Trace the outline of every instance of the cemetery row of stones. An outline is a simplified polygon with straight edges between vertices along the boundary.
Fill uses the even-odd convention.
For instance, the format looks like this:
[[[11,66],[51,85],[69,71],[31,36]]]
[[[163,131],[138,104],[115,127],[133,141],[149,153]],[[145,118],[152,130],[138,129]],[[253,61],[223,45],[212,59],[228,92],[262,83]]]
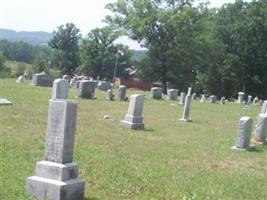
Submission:
[[[78,200],[84,198],[85,182],[78,178],[79,165],[73,161],[74,147],[77,113],[77,103],[68,99],[68,94],[70,86],[68,80],[58,79],[53,82],[53,90],[52,97],[49,102],[49,106],[48,119],[44,160],[36,163],[36,175],[27,178],[27,192],[32,196],[38,199],[63,200]],[[129,109],[124,119],[120,121],[120,125],[133,129],[144,129],[143,113],[144,101],[144,96],[139,94],[130,95]],[[247,150],[251,148],[250,144],[252,128],[252,119],[249,117],[243,117],[240,119],[236,145],[231,149],[243,150]],[[263,104],[261,113],[259,115],[255,131],[255,142],[265,144],[267,132],[267,101]],[[80,81],[79,85],[81,97],[85,92],[91,94],[85,98],[95,98],[94,93],[95,85],[92,84],[93,81]],[[181,121],[190,122],[190,112],[192,97],[190,87],[185,98],[183,115]],[[151,88],[151,97],[159,99],[162,94],[161,88]],[[172,94],[173,90],[169,92],[169,97],[172,98]],[[214,97],[210,97],[210,101],[214,103]],[[126,89],[123,94],[126,96]],[[83,87],[89,87],[84,90]],[[175,95],[178,93],[176,89]]]

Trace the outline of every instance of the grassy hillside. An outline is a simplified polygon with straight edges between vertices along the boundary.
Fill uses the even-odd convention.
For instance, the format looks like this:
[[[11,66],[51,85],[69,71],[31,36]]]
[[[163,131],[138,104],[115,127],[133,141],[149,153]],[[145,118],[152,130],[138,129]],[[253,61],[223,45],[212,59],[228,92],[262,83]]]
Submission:
[[[262,200],[267,199],[267,146],[257,146],[256,151],[246,152],[233,151],[229,148],[235,143],[239,118],[245,115],[252,117],[255,125],[256,116],[259,112],[259,107],[254,107],[250,110],[244,110],[242,105],[230,103],[224,105],[193,102],[191,113],[193,123],[185,123],[178,120],[182,115],[182,106],[167,100],[152,100],[148,98],[148,93],[144,93],[146,96],[144,110],[144,118],[146,129],[142,131],[129,130],[118,125],[120,120],[124,118],[128,107],[128,102],[110,102],[106,100],[106,93],[96,90],[97,100],[76,99],[76,92],[73,87],[70,92],[70,98],[78,102],[78,117],[76,135],[75,160],[80,166],[80,177],[86,181],[86,200],[96,200],[105,199],[112,200],[137,199],[196,200],[238,200]],[[36,162],[44,159],[44,148],[47,122],[48,102],[51,95],[51,88],[33,87],[29,81],[25,84],[16,84],[14,79],[0,80],[1,98],[7,98],[13,102],[13,106],[0,106],[0,134],[1,142],[0,161],[1,165],[0,178],[0,200],[24,200],[31,199],[26,195],[25,188],[26,177],[34,175]],[[104,120],[103,115],[111,115],[111,120]],[[128,90],[127,93],[141,93],[138,91]]]

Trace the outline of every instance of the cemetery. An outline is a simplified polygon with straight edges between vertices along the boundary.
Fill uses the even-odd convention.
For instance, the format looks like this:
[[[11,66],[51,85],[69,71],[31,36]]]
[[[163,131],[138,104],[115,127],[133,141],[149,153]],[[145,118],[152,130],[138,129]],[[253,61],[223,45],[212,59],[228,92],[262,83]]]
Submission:
[[[151,92],[145,92],[128,88],[126,93],[130,101],[121,101],[115,97],[113,101],[107,100],[107,93],[101,89],[97,89],[84,98],[79,97],[81,89],[74,87],[68,88],[68,81],[61,79],[56,79],[53,87],[45,87],[33,86],[30,80],[22,84],[16,83],[14,79],[1,80],[2,90],[1,97],[12,101],[12,105],[0,106],[1,118],[1,189],[1,199],[17,199],[24,200],[31,199],[31,195],[43,199],[83,199],[87,200],[96,199],[148,199],[152,197],[156,199],[266,199],[267,150],[266,139],[266,114],[260,112],[266,107],[251,105],[251,110],[243,109],[243,105],[234,102],[214,103],[213,100],[201,103],[199,94],[197,99],[193,101],[191,88],[186,94],[182,91],[182,98],[186,98],[184,105],[167,97],[160,100],[151,98]],[[118,96],[122,87],[113,89],[114,96]],[[60,110],[64,110],[66,117],[62,117]],[[62,186],[69,182],[70,186]],[[105,120],[104,115],[110,116]],[[130,128],[137,125],[137,129]]]

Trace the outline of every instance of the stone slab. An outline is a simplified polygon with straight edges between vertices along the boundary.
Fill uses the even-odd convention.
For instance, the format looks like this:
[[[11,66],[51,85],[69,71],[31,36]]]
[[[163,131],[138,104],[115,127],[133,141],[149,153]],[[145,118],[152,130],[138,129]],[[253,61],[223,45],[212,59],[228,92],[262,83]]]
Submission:
[[[6,99],[0,99],[0,105],[12,105],[12,102]]]
[[[78,164],[74,163],[69,163],[63,164],[47,161],[41,161],[36,163],[36,176],[52,179],[60,181],[64,181],[70,179],[74,179],[78,177],[79,168]]]
[[[128,128],[137,130],[138,129],[144,129],[144,123],[133,123],[125,120],[121,120],[120,123],[121,126]]]
[[[65,181],[60,181],[39,177],[37,176],[27,177],[27,193],[31,195],[39,200],[80,200],[84,199],[84,194],[85,182],[78,179],[72,179]]]
[[[32,80],[32,84],[35,86],[52,87],[53,85],[53,83],[54,79],[50,76],[49,75],[40,73],[41,74],[34,74]]]

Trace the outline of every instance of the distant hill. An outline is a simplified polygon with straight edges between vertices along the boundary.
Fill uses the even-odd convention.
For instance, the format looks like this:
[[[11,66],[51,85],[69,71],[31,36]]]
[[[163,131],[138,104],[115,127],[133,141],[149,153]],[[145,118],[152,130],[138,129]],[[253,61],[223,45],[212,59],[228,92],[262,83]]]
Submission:
[[[32,44],[43,44],[48,43],[48,41],[52,38],[52,34],[48,32],[40,31],[32,31],[34,32],[26,31],[17,31],[6,29],[0,29],[0,34],[1,32],[2,39],[6,39],[10,41],[23,41]]]

